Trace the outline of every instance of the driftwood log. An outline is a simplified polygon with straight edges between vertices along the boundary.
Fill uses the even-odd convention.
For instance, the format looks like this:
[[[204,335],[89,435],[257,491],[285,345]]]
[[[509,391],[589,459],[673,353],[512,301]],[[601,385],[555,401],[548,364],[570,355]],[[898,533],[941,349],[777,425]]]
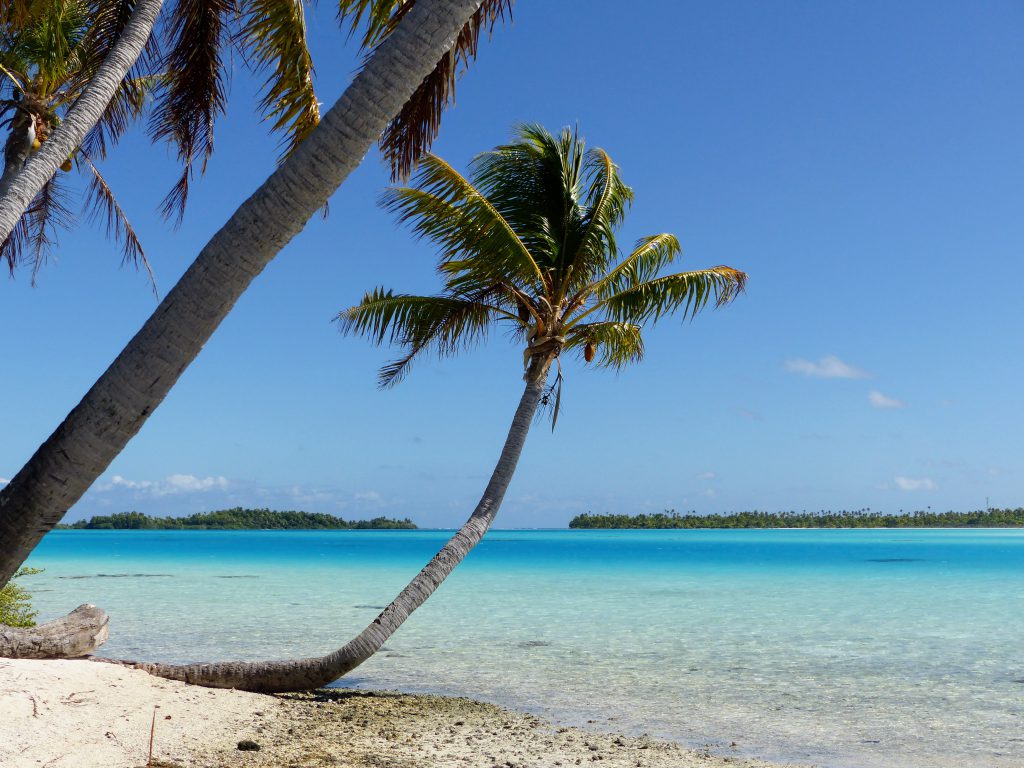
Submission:
[[[0,625],[0,657],[7,658],[36,659],[79,658],[90,654],[108,639],[108,626],[109,618],[105,611],[91,604],[83,604],[68,615],[35,627],[19,628]]]

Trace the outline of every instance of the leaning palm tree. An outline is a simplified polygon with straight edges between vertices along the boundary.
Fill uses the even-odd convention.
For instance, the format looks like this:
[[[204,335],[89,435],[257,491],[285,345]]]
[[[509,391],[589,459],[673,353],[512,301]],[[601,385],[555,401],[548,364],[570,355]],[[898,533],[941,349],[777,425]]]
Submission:
[[[463,27],[480,8],[481,0],[419,0],[368,58],[364,66],[319,124],[211,238],[179,281],[129,343],[54,432],[0,492],[0,585],[6,584],[35,547],[110,464],[160,404],[253,280],[322,207],[359,163],[438,62],[453,47]]]
[[[475,53],[478,33],[500,16],[503,0],[399,0],[371,5],[388,12],[401,4],[402,15],[390,14],[387,31],[376,40],[360,72],[320,123],[284,158],[275,172],[238,209],[197,256],[191,267],[92,388],[0,493],[0,586],[5,585],[46,533],[52,529],[104,471],[148,419],[254,279],[323,205],[420,92],[426,106],[420,117],[410,115],[394,146],[433,139],[438,111],[446,104],[451,90],[422,94],[421,86],[446,60],[463,63]],[[9,233],[14,221],[5,218],[0,204],[0,238]],[[185,109],[185,116],[210,114],[199,107]],[[350,14],[355,0],[341,9]],[[46,173],[32,183],[44,184]]]
[[[275,662],[236,662],[186,665],[136,664],[157,675],[202,685],[270,692],[302,690],[326,685],[366,661],[432,593],[481,539],[498,513],[538,407],[549,405],[554,425],[561,397],[561,355],[569,351],[598,368],[620,369],[643,358],[642,327],[673,315],[690,319],[710,303],[721,307],[742,292],[747,275],[728,266],[661,274],[679,255],[679,241],[669,233],[642,238],[628,255],[621,256],[615,238],[633,194],[604,150],[585,150],[583,141],[566,129],[557,138],[538,126],[522,126],[512,143],[476,157],[468,180],[439,158],[428,155],[422,162],[412,187],[392,189],[384,196],[384,206],[439,248],[443,291],[437,296],[417,296],[376,289],[338,316],[342,331],[401,346],[404,354],[381,369],[380,384],[388,388],[403,379],[416,359],[432,352],[447,356],[473,346],[504,325],[522,345],[526,384],[496,466],[480,500],[466,522],[398,596],[354,640],[325,657]]]

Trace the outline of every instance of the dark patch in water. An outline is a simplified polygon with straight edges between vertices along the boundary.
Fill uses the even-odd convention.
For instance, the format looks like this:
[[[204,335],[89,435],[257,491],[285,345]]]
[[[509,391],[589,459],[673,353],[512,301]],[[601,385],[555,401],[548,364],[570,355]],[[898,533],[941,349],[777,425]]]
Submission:
[[[387,606],[380,605],[358,604],[353,606],[358,609],[367,609],[382,610]]]
[[[1019,684],[1024,684],[1024,678],[1018,678],[1020,679],[1015,679],[1011,681],[1011,682]]]
[[[255,579],[260,577],[256,575],[219,575],[214,578],[227,579]]]
[[[926,560],[922,558],[873,558],[866,560],[866,562],[887,563],[898,563],[919,562],[923,562]]]
[[[98,573],[100,574],[88,575],[62,576],[56,577],[60,579],[77,579],[100,578],[135,578],[158,577],[173,577],[173,574],[155,574],[139,573],[131,574],[127,573],[113,574]]]
[[[551,645],[551,643],[547,641],[537,640],[526,640],[528,641],[523,641],[516,644],[518,648],[524,648],[547,647]]]

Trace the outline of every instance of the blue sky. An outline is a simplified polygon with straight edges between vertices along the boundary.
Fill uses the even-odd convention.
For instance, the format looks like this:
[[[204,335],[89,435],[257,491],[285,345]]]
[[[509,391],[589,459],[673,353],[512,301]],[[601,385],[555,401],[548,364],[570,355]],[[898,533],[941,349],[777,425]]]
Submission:
[[[535,427],[498,522],[500,526],[562,526],[577,512],[775,509],[967,509],[1024,504],[1020,334],[1024,275],[1024,7],[1017,3],[647,2],[628,14],[619,3],[521,1],[460,85],[435,150],[457,166],[505,139],[516,122],[579,126],[589,143],[606,147],[637,194],[621,240],[667,230],[678,235],[689,267],[726,263],[750,273],[749,291],[733,305],[684,325],[666,322],[647,334],[647,360],[617,377],[568,362],[559,430]],[[313,221],[259,278],[143,430],[68,517],[129,509],[175,515],[239,504],[324,511],[351,517],[406,514],[425,526],[457,526],[471,510],[492,468],[521,389],[521,353],[501,337],[462,359],[424,363],[397,389],[379,392],[374,374],[390,353],[339,335],[330,318],[376,284],[417,293],[437,290],[431,249],[414,241],[374,204],[388,178],[375,152],[332,199],[330,219]],[[142,275],[126,267],[94,226],[67,233],[33,289],[25,273],[3,282],[0,321],[5,329],[5,395],[0,410],[0,478],[9,478],[54,428],[152,311],[156,303]],[[155,209],[176,173],[168,153],[135,131],[103,168],[142,236],[162,291],[170,287],[212,233],[272,169],[276,143],[254,115],[254,81],[239,64],[211,166],[177,231],[160,220]],[[320,95],[330,105],[352,75],[356,52],[334,25],[330,4],[321,4],[312,21]]]

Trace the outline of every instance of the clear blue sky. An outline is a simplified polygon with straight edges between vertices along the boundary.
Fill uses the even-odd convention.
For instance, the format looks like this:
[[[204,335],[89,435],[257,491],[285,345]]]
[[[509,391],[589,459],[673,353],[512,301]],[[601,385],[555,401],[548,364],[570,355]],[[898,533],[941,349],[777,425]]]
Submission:
[[[679,235],[689,267],[729,264],[750,273],[749,292],[732,306],[685,325],[666,323],[648,333],[647,361],[617,377],[568,362],[559,430],[535,427],[498,523],[502,526],[563,526],[577,512],[770,509],[961,509],[1024,504],[1022,316],[1024,312],[1024,6],[1017,2],[646,2],[630,10],[611,2],[519,0],[513,25],[499,28],[460,87],[435,150],[458,166],[505,139],[516,121],[579,126],[589,142],[608,149],[637,195],[622,241],[665,230]],[[330,219],[313,221],[255,283],[155,415],[68,518],[128,509],[177,515],[238,504],[332,512],[348,517],[406,514],[424,526],[455,526],[470,512],[497,455],[521,389],[521,353],[501,338],[460,360],[424,363],[394,391],[376,391],[374,374],[390,353],[339,335],[330,318],[376,284],[423,293],[436,290],[431,249],[415,242],[374,205],[387,173],[374,153],[332,199]],[[33,290],[25,273],[1,284],[0,322],[5,330],[4,398],[0,411],[0,478],[9,478],[85,392],[156,305],[143,276],[127,267],[94,227],[67,234]],[[228,118],[219,125],[216,155],[179,231],[161,222],[154,209],[174,178],[175,164],[137,130],[104,169],[144,239],[161,290],[168,290],[207,239],[274,166],[275,142],[253,115],[253,81],[238,63]],[[334,26],[331,4],[321,3],[312,22],[321,98],[330,105],[353,73],[356,53]]]

